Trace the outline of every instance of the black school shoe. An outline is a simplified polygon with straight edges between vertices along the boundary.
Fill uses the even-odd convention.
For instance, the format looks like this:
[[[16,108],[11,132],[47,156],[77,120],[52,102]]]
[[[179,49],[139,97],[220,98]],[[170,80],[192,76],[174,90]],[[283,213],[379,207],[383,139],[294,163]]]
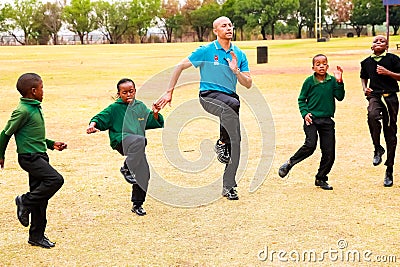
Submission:
[[[381,146],[375,149],[377,150],[374,151],[373,164],[375,166],[379,165],[382,161],[382,156],[385,152],[385,149]]]
[[[291,165],[289,160],[287,161],[279,168],[278,173],[281,178],[284,178],[289,172],[292,167],[292,165]]]
[[[136,213],[139,216],[143,216],[147,214],[144,208],[140,205],[134,205],[132,208],[132,212]]]
[[[392,187],[393,185],[393,173],[391,172],[386,171],[384,181],[384,187]]]
[[[321,189],[328,190],[333,190],[333,187],[330,185],[325,181],[319,180],[315,180],[315,186],[317,186],[321,188]]]
[[[29,216],[30,212],[27,206],[23,205],[21,196],[17,196],[15,200],[17,207],[17,217],[21,224],[26,227],[29,226]]]
[[[44,248],[51,249],[49,248],[55,247],[55,242],[50,241],[45,235],[44,237],[43,237],[39,239],[38,240],[29,238],[28,243],[32,245],[33,246],[38,246]]]
[[[135,174],[131,174],[130,170],[124,167],[121,167],[120,170],[121,173],[127,182],[131,184],[137,184],[137,182],[135,178]]]

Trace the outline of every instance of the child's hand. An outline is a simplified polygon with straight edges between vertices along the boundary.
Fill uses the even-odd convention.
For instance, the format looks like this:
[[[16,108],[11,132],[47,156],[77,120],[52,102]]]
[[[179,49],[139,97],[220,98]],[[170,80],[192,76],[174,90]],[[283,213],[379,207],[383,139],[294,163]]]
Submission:
[[[364,91],[365,96],[369,96],[373,90],[370,88],[366,88]]]
[[[153,103],[152,107],[153,115],[156,120],[158,120],[158,114],[161,109],[162,104],[161,106],[161,104]]]
[[[388,75],[388,73],[389,71],[385,68],[383,66],[377,65],[376,73],[377,72],[379,74],[384,75]]]
[[[59,151],[61,151],[67,148],[67,144],[63,142],[55,142],[53,147],[55,147],[53,148]]]
[[[304,118],[306,125],[308,126],[312,124],[312,114],[310,113],[308,113]]]
[[[158,103],[153,103],[152,105],[152,109],[153,113],[159,113],[159,112],[161,109],[161,105],[157,104]]]
[[[86,131],[88,135],[89,134],[94,133],[100,131],[100,129],[99,131],[96,127],[95,129],[96,124],[95,122],[91,122]]]
[[[337,66],[337,69],[333,71],[335,77],[338,83],[339,81],[340,83],[343,82],[342,76],[343,70],[340,66]]]

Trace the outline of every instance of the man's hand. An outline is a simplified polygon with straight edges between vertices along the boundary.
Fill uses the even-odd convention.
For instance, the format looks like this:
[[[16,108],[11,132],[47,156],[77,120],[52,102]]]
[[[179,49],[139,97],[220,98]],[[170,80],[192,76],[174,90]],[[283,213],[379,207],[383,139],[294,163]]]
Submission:
[[[57,151],[61,151],[67,148],[67,144],[63,142],[55,142],[54,145],[54,149],[59,150]]]
[[[166,93],[155,102],[153,106],[155,106],[160,109],[164,108],[167,104],[171,105],[172,97],[172,91],[167,91]]]
[[[226,62],[227,61],[229,66],[232,71],[236,74],[238,67],[237,62],[237,58],[236,54],[232,51],[230,53],[232,57],[232,60],[231,60],[228,58],[226,58]]]

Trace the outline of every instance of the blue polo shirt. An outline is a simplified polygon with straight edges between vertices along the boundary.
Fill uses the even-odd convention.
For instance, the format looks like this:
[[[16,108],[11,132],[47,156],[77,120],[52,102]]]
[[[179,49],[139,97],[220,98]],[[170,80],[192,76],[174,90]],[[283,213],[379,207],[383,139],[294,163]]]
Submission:
[[[200,91],[213,90],[224,92],[230,94],[236,93],[237,78],[229,67],[228,63],[226,59],[228,58],[232,60],[230,53],[232,51],[236,54],[238,62],[238,66],[241,72],[249,72],[248,60],[243,51],[231,43],[229,50],[225,51],[221,46],[217,40],[216,40],[206,45],[201,46],[194,51],[188,58],[192,65],[197,68],[200,67]]]

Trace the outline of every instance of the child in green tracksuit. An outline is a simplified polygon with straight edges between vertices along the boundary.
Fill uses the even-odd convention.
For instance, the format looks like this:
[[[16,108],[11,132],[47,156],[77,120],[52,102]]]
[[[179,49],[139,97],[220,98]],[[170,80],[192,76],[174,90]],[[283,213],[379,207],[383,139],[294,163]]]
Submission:
[[[303,160],[312,155],[316,148],[319,135],[322,155],[319,168],[315,178],[315,185],[325,190],[331,190],[334,188],[326,182],[329,180],[327,175],[330,171],[333,165],[335,158],[335,123],[332,119],[335,111],[335,98],[339,101],[343,100],[345,94],[342,76],[343,71],[339,66],[333,71],[334,76],[329,75],[327,71],[329,67],[327,56],[320,54],[314,56],[312,61],[313,65],[314,74],[306,79],[303,84],[298,100],[299,109],[304,121],[303,127],[306,137],[304,145],[287,161],[281,166],[278,173],[281,178],[285,177],[293,166]]]
[[[150,176],[149,168],[145,153],[145,147],[147,143],[145,136],[145,129],[163,128],[164,122],[162,115],[158,113],[160,109],[155,104],[150,111],[144,103],[135,99],[136,91],[135,84],[131,79],[123,78],[117,84],[117,93],[118,99],[91,119],[87,132],[89,134],[105,130],[109,131],[110,146],[121,154],[127,156],[123,166],[120,170],[127,182],[132,183],[132,195],[131,200],[133,203],[132,211],[141,216],[146,215],[146,212],[142,206],[145,200]]]
[[[45,127],[41,104],[43,97],[43,82],[40,76],[34,73],[25,73],[19,77],[16,87],[21,95],[20,102],[17,108],[13,112],[10,119],[3,130],[0,135],[0,167],[3,168],[5,159],[4,155],[9,141],[12,135],[14,135],[17,147],[18,158],[19,166],[29,174],[29,191],[25,194],[17,196],[15,200],[17,207],[17,216],[21,224],[26,227],[30,225],[28,243],[34,246],[39,246],[45,248],[50,248],[55,246],[55,242],[50,241],[45,235],[45,231],[47,223],[46,213],[49,199],[61,188],[64,182],[63,178],[49,163],[49,158],[46,152],[48,149],[61,151],[67,148],[67,144],[62,142],[55,142],[45,138]],[[29,223],[29,214],[31,218]]]

